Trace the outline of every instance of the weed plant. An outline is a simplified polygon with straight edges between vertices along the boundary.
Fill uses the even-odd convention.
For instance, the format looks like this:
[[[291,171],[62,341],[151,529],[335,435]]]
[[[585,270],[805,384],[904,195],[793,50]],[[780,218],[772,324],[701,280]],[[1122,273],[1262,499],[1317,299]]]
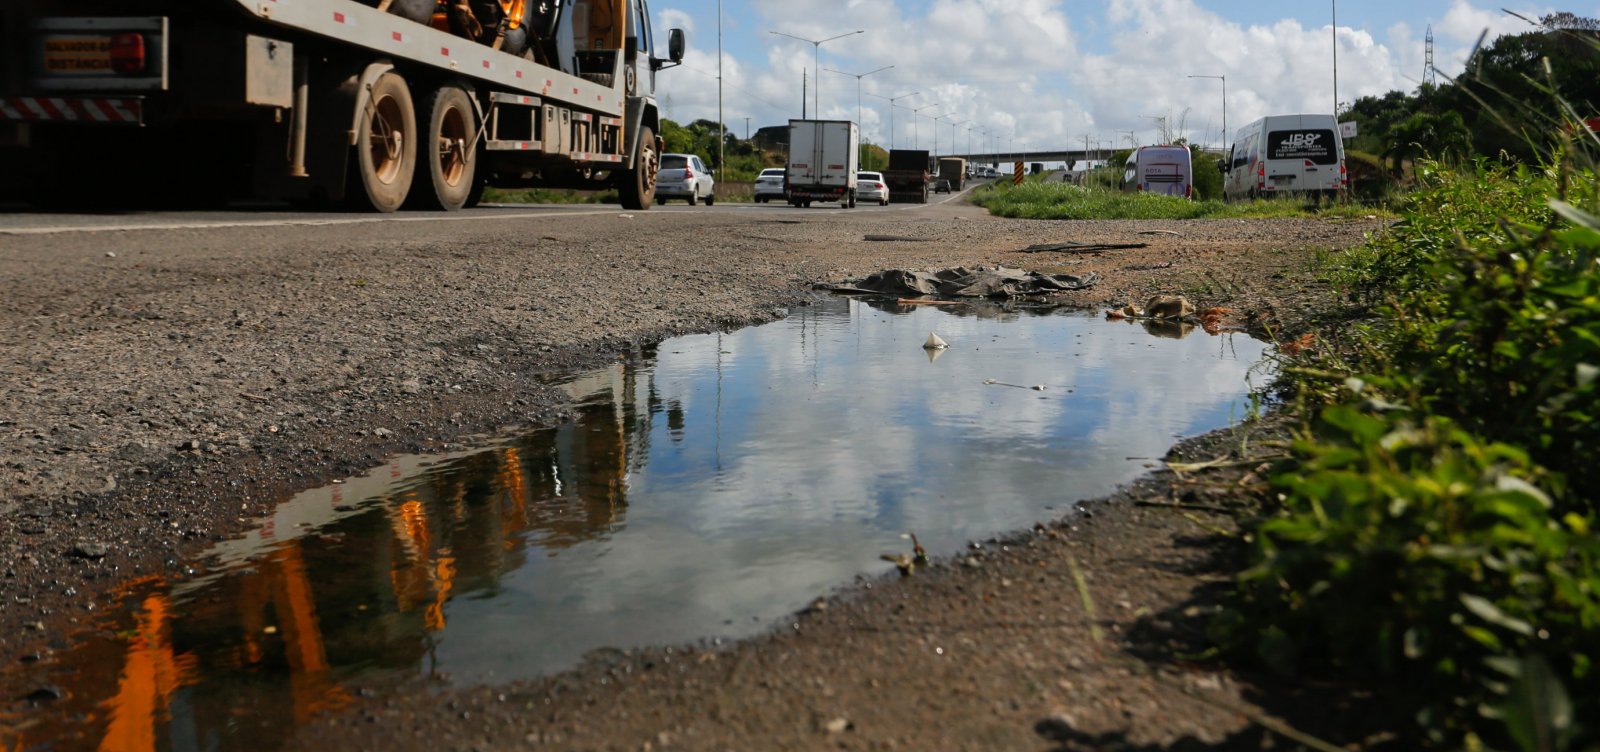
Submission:
[[[1476,163],[1453,169],[1428,164],[1394,231],[1350,256],[1339,271],[1382,322],[1362,332],[1371,346],[1340,363],[1297,355],[1284,370],[1297,384],[1305,422],[1291,460],[1272,473],[1273,503],[1251,526],[1255,563],[1239,582],[1234,603],[1214,624],[1214,636],[1231,655],[1283,671],[1359,675],[1384,688],[1384,700],[1414,719],[1413,727],[1398,730],[1406,747],[1543,750],[1600,749],[1600,539],[1596,535],[1600,401],[1600,196],[1589,134],[1537,167]]]
[[[620,203],[620,199],[615,191],[587,191],[543,188],[504,190],[490,187],[485,189],[483,203],[536,204],[585,204]]]

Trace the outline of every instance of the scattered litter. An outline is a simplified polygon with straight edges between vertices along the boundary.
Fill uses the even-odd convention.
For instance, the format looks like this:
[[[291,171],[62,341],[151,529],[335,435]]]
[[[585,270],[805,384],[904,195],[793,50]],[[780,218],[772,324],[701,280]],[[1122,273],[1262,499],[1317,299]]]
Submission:
[[[884,270],[861,279],[835,284],[819,284],[816,288],[849,294],[936,295],[955,298],[1010,298],[1047,295],[1092,287],[1099,279],[1097,274],[1046,274],[996,266],[992,268],[979,267],[974,269],[958,267],[933,272],[902,270]]]
[[[931,242],[933,239],[920,237],[876,234],[869,234],[864,236],[863,240],[867,242]]]
[[[1149,298],[1142,309],[1131,304],[1125,306],[1119,310],[1108,310],[1106,314],[1109,319],[1131,318],[1166,319],[1175,320],[1191,318],[1195,308],[1185,296],[1156,295]]]
[[[1181,233],[1169,230],[1144,230],[1146,231],[1141,231],[1137,234],[1144,235],[1165,235],[1177,237],[1181,237]]]
[[[1033,244],[1017,252],[1026,253],[1050,252],[1097,253],[1110,250],[1137,249],[1150,247],[1148,243],[1125,243],[1121,244],[1101,243],[1083,243],[1071,241],[1059,243]]]
[[[1002,382],[995,379],[987,379],[982,382],[986,385],[996,385],[1024,389],[1030,389],[1036,391],[1046,391],[1047,385],[1038,384],[1031,386],[1027,386]]]
[[[1129,271],[1144,271],[1157,270],[1171,268],[1176,264],[1170,260],[1160,264],[1144,264],[1121,267],[1122,270]]]
[[[949,347],[948,343],[941,338],[934,332],[931,332],[923,345],[923,349],[945,349]]]

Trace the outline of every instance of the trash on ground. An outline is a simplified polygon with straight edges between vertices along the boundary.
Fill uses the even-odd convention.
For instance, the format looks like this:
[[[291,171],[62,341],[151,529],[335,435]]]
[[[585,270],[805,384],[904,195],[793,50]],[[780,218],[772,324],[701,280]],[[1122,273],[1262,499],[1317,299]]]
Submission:
[[[1176,264],[1170,260],[1159,264],[1141,264],[1122,267],[1121,269],[1125,271],[1147,271],[1171,268]]]
[[[1191,302],[1184,296],[1158,295],[1149,298],[1143,308],[1129,304],[1118,310],[1107,311],[1107,317],[1112,319],[1125,318],[1171,319],[1173,320],[1190,318],[1195,310]]]
[[[934,332],[930,332],[928,337],[923,345],[923,349],[945,349],[949,347],[948,343],[941,338]]]
[[[1165,235],[1177,237],[1181,237],[1181,233],[1169,230],[1145,230],[1139,232],[1140,235]]]
[[[875,234],[869,234],[864,236],[863,240],[867,242],[931,242],[932,239],[919,237]]]
[[[1045,391],[1048,386],[1039,384],[1028,386],[1003,382],[991,378],[983,381],[984,385],[995,385],[1011,387],[1023,389],[1030,389],[1036,391]]]
[[[1033,244],[1017,252],[1026,253],[1052,252],[1089,253],[1098,253],[1110,250],[1137,249],[1150,247],[1148,243],[1124,243],[1120,244],[1104,243],[1083,243],[1071,241],[1059,243]]]
[[[817,288],[848,294],[934,295],[963,298],[1008,298],[1050,295],[1056,293],[1086,289],[1093,286],[1100,278],[1096,273],[1074,274],[1044,274],[997,266],[992,268],[980,267],[973,269],[958,267],[932,272],[904,270],[884,270],[860,279],[834,284],[818,284]]]

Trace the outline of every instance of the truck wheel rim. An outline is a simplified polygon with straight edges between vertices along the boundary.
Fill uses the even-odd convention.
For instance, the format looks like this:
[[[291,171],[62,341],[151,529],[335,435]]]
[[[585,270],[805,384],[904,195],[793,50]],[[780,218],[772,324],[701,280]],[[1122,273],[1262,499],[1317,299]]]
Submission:
[[[374,103],[369,121],[369,150],[374,177],[386,184],[393,183],[401,169],[403,150],[403,115],[398,101],[393,97],[386,96]]]
[[[465,115],[459,107],[451,106],[443,113],[437,136],[440,176],[446,184],[453,186],[459,185],[466,170],[467,158],[465,147],[469,133]]]

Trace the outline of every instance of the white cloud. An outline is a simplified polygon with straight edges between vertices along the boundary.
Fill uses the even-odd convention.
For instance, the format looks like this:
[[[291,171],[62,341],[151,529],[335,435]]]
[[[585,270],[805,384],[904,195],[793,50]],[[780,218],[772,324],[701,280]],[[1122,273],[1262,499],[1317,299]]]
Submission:
[[[998,148],[1081,145],[1085,136],[1106,144],[1132,129],[1143,144],[1157,139],[1156,117],[1165,117],[1173,135],[1215,143],[1224,128],[1221,82],[1187,77],[1227,75],[1227,126],[1235,130],[1251,119],[1272,113],[1328,111],[1334,104],[1333,30],[1325,23],[1267,16],[1247,18],[1216,0],[746,0],[738,29],[741,53],[724,63],[725,114],[731,124],[751,116],[757,128],[800,116],[801,77],[812,78],[818,50],[814,45],[770,33],[779,31],[807,39],[822,39],[864,28],[869,33],[826,42],[820,46],[820,67],[854,73],[895,66],[860,80],[863,134],[869,141],[928,147],[934,141],[932,116],[938,116],[938,150],[950,151],[951,121],[962,121],[954,131],[957,150],[966,151],[970,126],[974,149],[989,131],[989,144]],[[1341,17],[1338,32],[1338,101],[1347,103],[1359,97],[1415,88],[1423,75],[1423,27],[1431,22],[1438,44],[1434,63],[1447,75],[1454,75],[1484,28],[1494,35],[1524,31],[1527,24],[1484,0],[1437,2],[1441,17],[1408,10],[1405,18],[1378,29],[1354,13]],[[716,77],[713,33],[692,46],[687,68],[662,77],[673,119],[716,118]],[[806,110],[819,100],[821,117],[857,119],[857,80],[823,70],[821,81],[809,81]],[[1516,10],[1535,19],[1549,9],[1519,5]],[[881,97],[914,93],[893,109]],[[910,109],[931,106],[914,119]]]

